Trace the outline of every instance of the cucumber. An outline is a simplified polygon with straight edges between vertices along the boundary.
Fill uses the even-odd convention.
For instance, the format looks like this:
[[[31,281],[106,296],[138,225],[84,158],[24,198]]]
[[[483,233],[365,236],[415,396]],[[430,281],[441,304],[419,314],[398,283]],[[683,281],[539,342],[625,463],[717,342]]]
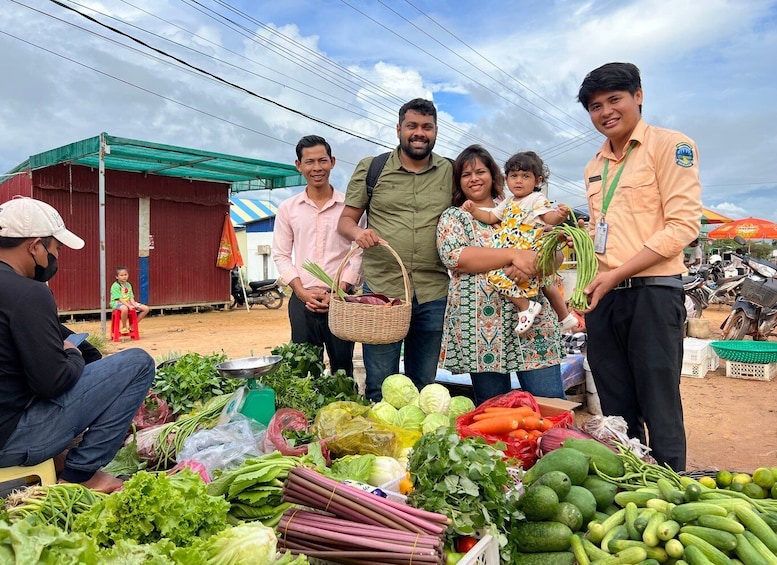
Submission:
[[[754,511],[743,506],[737,506],[734,510],[738,518],[746,528],[760,540],[773,553],[777,555],[777,535],[761,517]]]
[[[663,541],[667,541],[675,537],[680,530],[680,524],[672,519],[664,521],[658,525],[657,536],[659,540]]]
[[[624,523],[613,528],[606,533],[600,544],[601,549],[609,552],[610,543],[617,540],[628,540],[628,532]]]
[[[590,540],[584,537],[581,541],[582,541],[583,547],[586,553],[591,561],[599,560],[601,559],[610,557],[610,554],[602,549],[596,545]]]
[[[758,552],[750,542],[747,537],[742,534],[736,534],[737,546],[735,550],[736,554],[745,565],[763,565],[765,562],[765,557],[759,552]]]
[[[682,557],[684,553],[685,548],[679,540],[672,538],[674,539],[667,540],[664,545],[664,549],[667,553],[670,558],[678,559]]]
[[[575,561],[574,555],[571,552],[564,551],[560,552],[525,553],[517,553],[514,557],[514,565],[574,565]]]
[[[641,540],[642,538],[635,525],[635,522],[638,516],[638,508],[634,502],[628,502],[625,507],[625,523],[630,540]]]
[[[582,452],[590,458],[590,472],[598,471],[608,476],[615,478],[622,477],[625,473],[625,468],[622,460],[617,454],[604,444],[595,439],[582,439],[569,437],[561,444],[566,448],[571,448]]]
[[[599,560],[593,561],[591,565],[620,565],[635,564],[646,559],[647,555],[646,551],[640,547],[629,547],[607,558]]]
[[[696,520],[702,515],[706,514],[711,515],[724,516],[728,515],[726,509],[721,506],[705,502],[691,502],[675,506],[672,510],[671,518],[680,523],[683,524]]]
[[[633,502],[638,507],[642,508],[646,507],[648,501],[658,497],[655,493],[648,491],[623,491],[616,493],[613,501],[620,506],[625,508],[626,504]]]
[[[777,532],[777,512],[764,512],[760,514],[760,515],[763,520],[768,524],[773,531]]]
[[[651,547],[640,541],[630,540],[614,540],[608,543],[609,552],[618,552],[630,547],[640,547],[646,550],[647,559],[654,559],[660,562],[666,561],[669,557],[664,548],[660,547]]]
[[[678,505],[686,502],[683,492],[677,489],[674,484],[668,478],[661,477],[656,482],[663,498],[669,502]]]
[[[694,482],[686,485],[684,492],[684,498],[686,502],[691,502],[700,500],[702,492],[702,486],[698,482]]]
[[[646,501],[646,507],[654,509],[660,512],[662,512],[668,516],[671,514],[671,510],[676,506],[660,498],[654,498]]]
[[[549,486],[533,484],[528,488],[524,494],[519,500],[519,508],[525,515],[528,521],[540,521],[549,519],[556,511],[559,504],[559,500],[555,491]]]
[[[651,516],[656,513],[656,510],[649,508],[644,508],[639,514],[634,522],[634,526],[639,534],[639,539],[642,539],[642,536]]]
[[[737,543],[734,534],[719,530],[702,526],[686,525],[679,530],[683,533],[689,533],[694,535],[709,543],[715,547],[725,552],[731,551],[735,549]]]
[[[559,552],[566,551],[570,546],[570,538],[573,532],[566,525],[555,522],[520,522],[513,527],[511,538],[517,543],[518,549],[524,553]]]
[[[548,472],[556,470],[564,472],[569,478],[573,485],[581,485],[588,475],[590,458],[586,455],[579,451],[574,449],[561,447],[546,454],[537,461],[524,475],[522,479],[524,485],[530,485],[541,476]]]
[[[642,535],[642,539],[645,544],[649,546],[654,547],[659,544],[658,531],[658,526],[665,521],[666,517],[662,512],[656,512],[651,516],[645,529]]]
[[[770,551],[764,544],[753,532],[746,530],[743,534],[752,547],[761,555],[762,560],[770,565],[777,565],[777,555]]]
[[[586,551],[580,536],[576,534],[573,534],[570,539],[570,544],[572,552],[578,565],[590,565],[590,559]]]
[[[678,537],[681,542],[685,547],[686,557],[688,553],[688,550],[692,547],[701,551],[708,561],[715,565],[731,565],[731,559],[724,553],[713,545],[693,534],[681,532]]]
[[[584,479],[582,486],[587,489],[593,494],[597,504],[597,509],[604,512],[609,507],[613,504],[618,488],[617,486],[602,479],[597,476],[591,475]]]
[[[685,548],[684,556],[690,565],[714,565],[704,554],[698,547],[690,546]]]
[[[741,534],[745,531],[745,527],[738,521],[726,516],[726,517],[707,515],[702,515],[697,520],[698,524],[704,527],[713,528],[722,531],[728,532],[732,534]]]

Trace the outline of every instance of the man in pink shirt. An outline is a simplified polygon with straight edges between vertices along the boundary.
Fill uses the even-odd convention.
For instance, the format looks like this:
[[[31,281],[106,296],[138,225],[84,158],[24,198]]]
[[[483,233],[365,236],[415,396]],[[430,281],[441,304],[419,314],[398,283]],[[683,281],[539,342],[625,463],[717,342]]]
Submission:
[[[301,267],[308,260],[318,265],[333,278],[344,257],[351,248],[351,241],[337,233],[337,225],[344,206],[345,194],[334,189],[329,182],[330,173],[335,164],[330,145],[323,137],[310,135],[302,138],[296,146],[296,167],[305,178],[307,185],[304,191],[282,202],[278,209],[273,233],[272,254],[280,275],[280,281],[293,289],[288,308],[292,343],[309,343],[326,348],[331,371],[344,370],[349,376],[353,376],[353,355],[354,343],[342,340],[333,335],[328,326],[328,315],[330,288]],[[350,258],[341,275],[340,285],[346,292],[361,281],[361,250]]]

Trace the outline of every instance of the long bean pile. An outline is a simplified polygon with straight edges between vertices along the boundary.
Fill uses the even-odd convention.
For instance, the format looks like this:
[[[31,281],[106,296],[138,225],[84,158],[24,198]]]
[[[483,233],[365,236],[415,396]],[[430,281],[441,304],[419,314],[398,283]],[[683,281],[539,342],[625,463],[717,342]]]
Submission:
[[[448,526],[447,516],[426,511],[388,500],[335,481],[303,467],[297,467],[290,470],[284,489],[283,499],[288,502],[304,505],[329,514],[293,509],[285,512],[278,526],[279,547],[321,559],[357,565],[379,563],[392,564],[413,563],[431,565],[443,563],[445,559],[443,539]]]
[[[667,465],[663,466],[644,462],[640,459],[625,445],[615,442],[626,472],[622,477],[612,477],[595,468],[598,476],[624,490],[636,490],[653,489],[660,491],[665,488],[664,485],[682,491],[691,483],[698,483],[695,479],[685,476],[681,476]],[[715,499],[733,498],[748,501],[758,512],[777,512],[777,499],[754,499],[741,492],[726,489],[710,488],[699,484],[701,492],[700,499],[704,501]]]
[[[586,230],[577,226],[577,221],[574,213],[570,211],[573,225],[562,224],[557,226],[542,236],[537,263],[540,276],[549,277],[557,272],[556,255],[560,247],[559,235],[563,234],[573,242],[577,261],[577,274],[575,287],[569,302],[572,309],[579,310],[584,310],[588,308],[587,298],[583,291],[588,284],[593,280],[598,271],[598,260],[595,253],[592,239]]]
[[[69,532],[73,522],[78,515],[88,510],[95,504],[107,496],[76,483],[62,483],[51,485],[30,487],[24,490],[12,493],[7,500],[7,512],[11,523],[33,516],[39,524],[55,525]]]

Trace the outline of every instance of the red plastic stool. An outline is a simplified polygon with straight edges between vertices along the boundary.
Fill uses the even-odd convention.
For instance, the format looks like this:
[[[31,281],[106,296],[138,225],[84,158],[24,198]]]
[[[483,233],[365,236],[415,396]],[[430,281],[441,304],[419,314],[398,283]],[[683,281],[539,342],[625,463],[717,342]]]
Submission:
[[[121,337],[129,337],[134,340],[138,340],[139,336],[137,314],[135,310],[128,310],[128,322],[130,326],[130,334],[121,334],[120,330],[121,328],[121,315],[120,311],[113,309],[111,316],[111,323],[112,327],[111,332],[112,341],[119,342]]]

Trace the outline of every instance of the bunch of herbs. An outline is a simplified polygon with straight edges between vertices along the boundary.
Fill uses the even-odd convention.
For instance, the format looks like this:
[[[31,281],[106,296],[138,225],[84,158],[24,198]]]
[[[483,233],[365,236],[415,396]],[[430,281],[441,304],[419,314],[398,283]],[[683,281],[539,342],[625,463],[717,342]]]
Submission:
[[[226,360],[226,355],[214,353],[210,355],[202,355],[198,353],[186,353],[174,362],[164,362],[158,367],[152,391],[160,396],[174,412],[176,416],[192,412],[195,408],[202,405],[215,396],[232,393],[244,383],[238,379],[229,379],[221,376],[216,369],[217,365]]]
[[[515,548],[508,544],[511,522],[525,518],[518,508],[519,495],[508,472],[503,452],[485,442],[484,438],[474,437],[461,438],[452,428],[439,428],[436,432],[425,434],[414,446],[408,465],[413,488],[408,497],[408,505],[447,515],[453,522],[446,535],[446,545],[451,548],[455,536],[472,536],[477,531],[487,529],[498,539],[503,562],[510,563],[516,561],[511,557]]]

